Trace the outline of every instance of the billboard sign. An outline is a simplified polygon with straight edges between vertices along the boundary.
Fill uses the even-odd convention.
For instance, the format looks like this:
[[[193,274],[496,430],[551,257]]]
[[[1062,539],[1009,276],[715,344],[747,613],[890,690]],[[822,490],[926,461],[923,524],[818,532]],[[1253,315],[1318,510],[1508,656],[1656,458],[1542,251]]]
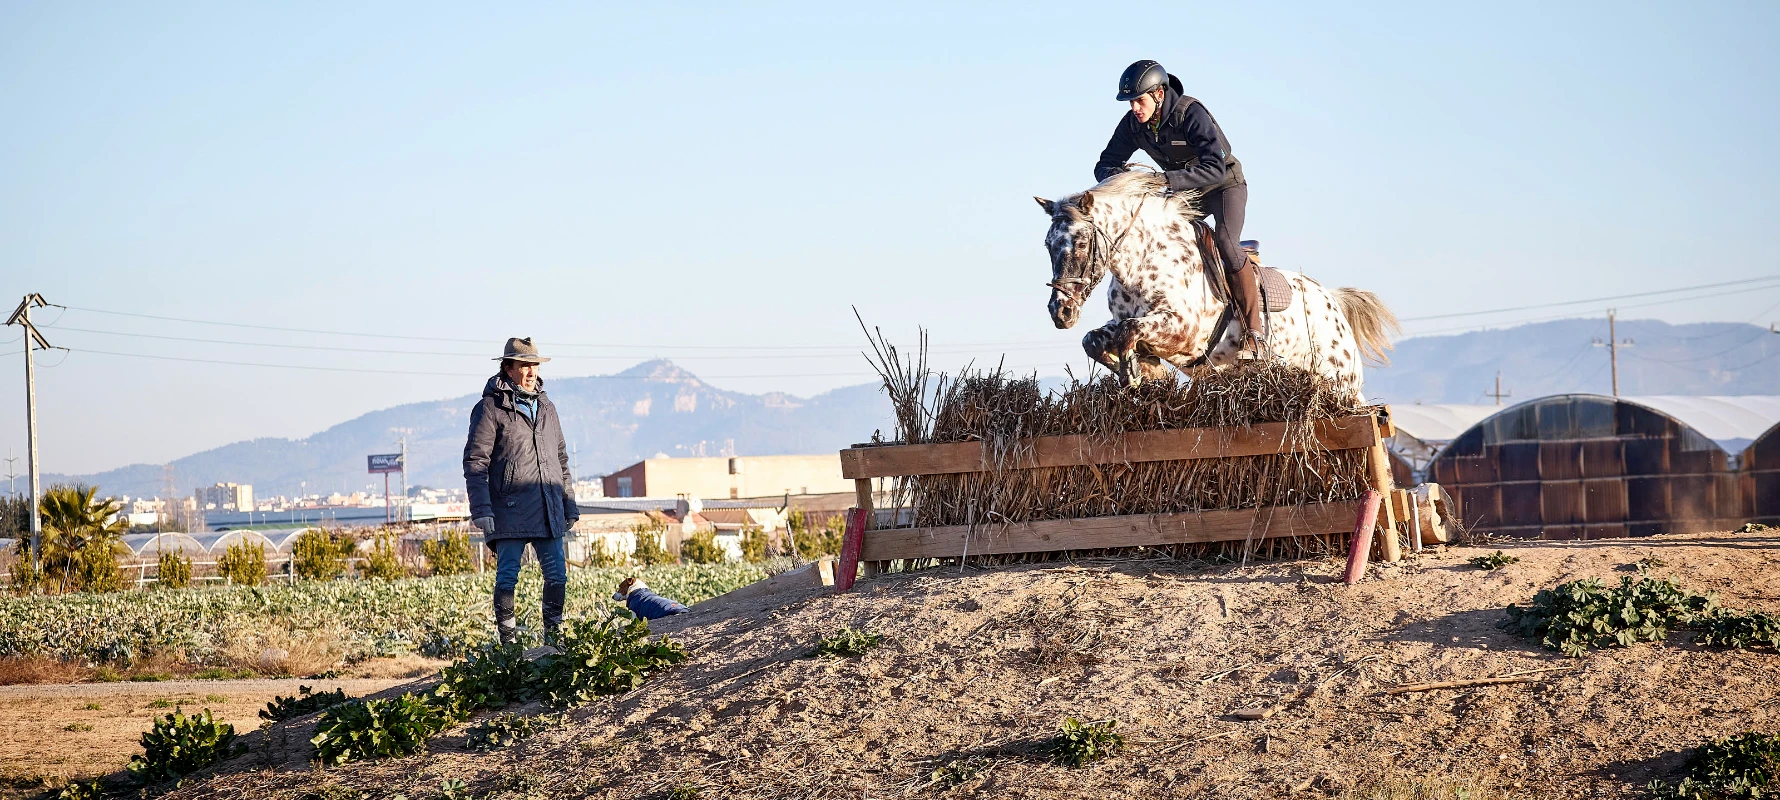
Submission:
[[[380,474],[399,473],[403,471],[402,453],[393,454],[376,454],[368,455],[368,474]]]

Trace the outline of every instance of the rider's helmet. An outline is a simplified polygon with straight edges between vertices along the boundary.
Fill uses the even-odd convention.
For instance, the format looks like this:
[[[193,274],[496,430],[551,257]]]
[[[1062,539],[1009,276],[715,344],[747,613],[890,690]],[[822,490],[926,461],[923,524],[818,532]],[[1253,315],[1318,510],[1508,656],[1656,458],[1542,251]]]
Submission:
[[[1123,102],[1130,101],[1144,94],[1166,85],[1169,76],[1157,61],[1145,59],[1132,63],[1123,73],[1120,79],[1117,100]]]

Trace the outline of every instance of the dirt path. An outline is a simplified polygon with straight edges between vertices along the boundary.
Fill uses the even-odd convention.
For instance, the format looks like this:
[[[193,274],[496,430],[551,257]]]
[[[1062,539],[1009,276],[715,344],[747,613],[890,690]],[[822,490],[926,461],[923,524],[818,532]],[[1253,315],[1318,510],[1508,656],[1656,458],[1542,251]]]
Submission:
[[[295,695],[300,684],[319,690],[342,689],[355,697],[408,682],[404,677],[379,679],[315,680],[279,679],[223,681],[180,681],[0,686],[0,797],[28,794],[44,785],[44,777],[57,784],[66,778],[104,774],[122,768],[131,755],[140,752],[139,735],[151,727],[154,719],[180,706],[189,714],[208,707],[219,720],[233,724],[240,733],[259,728],[258,711],[278,695]]]

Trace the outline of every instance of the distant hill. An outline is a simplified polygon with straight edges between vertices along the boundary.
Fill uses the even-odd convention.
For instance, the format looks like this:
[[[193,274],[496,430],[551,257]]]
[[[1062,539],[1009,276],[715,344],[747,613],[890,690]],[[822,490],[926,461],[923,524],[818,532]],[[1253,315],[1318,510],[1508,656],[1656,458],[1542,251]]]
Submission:
[[[565,435],[578,452],[581,476],[592,477],[660,453],[676,456],[739,454],[762,455],[832,451],[869,438],[874,429],[891,433],[888,404],[876,383],[846,387],[807,399],[776,393],[753,395],[719,390],[667,361],[649,361],[612,376],[548,379],[545,388],[563,416]],[[441,401],[410,404],[372,412],[302,439],[267,438],[235,443],[173,461],[179,493],[221,481],[252,483],[259,496],[296,494],[304,480],[312,493],[366,485],[365,454],[390,451],[396,428],[410,429],[410,485],[457,486],[468,413],[478,396],[466,395]],[[1499,369],[1511,403],[1557,392],[1610,392],[1606,351],[1590,344],[1592,337],[1606,338],[1606,320],[1572,319],[1503,329],[1409,339],[1399,343],[1389,368],[1367,370],[1367,396],[1389,402],[1484,402]],[[1726,323],[1671,325],[1657,321],[1623,321],[1618,335],[1636,343],[1620,352],[1622,394],[1780,394],[1780,336],[1754,325]],[[76,481],[97,484],[110,494],[153,495],[163,492],[162,465],[133,465],[89,476],[46,475],[46,483]]]
[[[1366,370],[1366,395],[1393,403],[1428,402],[1478,403],[1494,401],[1484,393],[1493,389],[1497,371],[1501,371],[1503,391],[1513,393],[1504,403],[1569,392],[1611,393],[1608,351],[1590,344],[1593,338],[1607,339],[1606,319],[1570,319],[1453,335],[1420,337],[1399,342],[1388,368]],[[1653,320],[1622,320],[1616,325],[1618,337],[1635,343],[1620,350],[1620,393],[1627,395],[1731,395],[1780,394],[1780,336],[1756,325],[1733,323],[1670,324]]]
[[[833,451],[869,437],[875,428],[889,428],[888,406],[875,383],[842,388],[807,399],[776,393],[753,395],[719,390],[667,361],[649,361],[612,376],[546,379],[544,388],[561,413],[565,436],[578,457],[582,477],[593,477],[662,452],[674,456],[739,454],[758,455]],[[237,442],[172,461],[178,492],[223,481],[253,484],[257,496],[296,495],[307,480],[309,492],[361,487],[375,479],[366,474],[365,455],[394,450],[395,428],[409,429],[409,486],[461,487],[461,455],[471,409],[480,393],[445,400],[403,405],[366,414],[302,439],[266,438]],[[155,495],[164,493],[163,466],[138,464],[91,475],[45,475],[45,483],[74,482],[96,484],[109,494]]]

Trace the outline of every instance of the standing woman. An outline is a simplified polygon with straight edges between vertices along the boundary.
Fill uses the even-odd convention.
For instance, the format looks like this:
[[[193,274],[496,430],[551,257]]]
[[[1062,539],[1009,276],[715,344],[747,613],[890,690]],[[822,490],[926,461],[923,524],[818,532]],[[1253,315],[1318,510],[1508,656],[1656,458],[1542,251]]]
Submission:
[[[463,464],[472,523],[483,532],[484,542],[498,556],[493,605],[500,642],[507,645],[517,640],[514,595],[524,550],[530,545],[543,572],[542,615],[546,642],[554,642],[562,620],[567,582],[564,538],[580,516],[573,492],[568,454],[556,409],[544,392],[538,366],[551,359],[541,357],[530,338],[510,338],[506,345],[499,373],[488,380],[481,399],[471,413]]]
[[[1258,263],[1252,265],[1240,243],[1248,190],[1239,161],[1230,153],[1230,146],[1218,124],[1200,100],[1184,94],[1183,83],[1154,60],[1139,60],[1128,67],[1120,78],[1117,100],[1129,103],[1130,112],[1123,116],[1094,168],[1097,182],[1125,170],[1127,161],[1139,148],[1145,151],[1162,171],[1170,191],[1199,191],[1201,209],[1215,219],[1214,235],[1239,311],[1238,320],[1244,328],[1243,347],[1249,357],[1260,357],[1266,345]]]

